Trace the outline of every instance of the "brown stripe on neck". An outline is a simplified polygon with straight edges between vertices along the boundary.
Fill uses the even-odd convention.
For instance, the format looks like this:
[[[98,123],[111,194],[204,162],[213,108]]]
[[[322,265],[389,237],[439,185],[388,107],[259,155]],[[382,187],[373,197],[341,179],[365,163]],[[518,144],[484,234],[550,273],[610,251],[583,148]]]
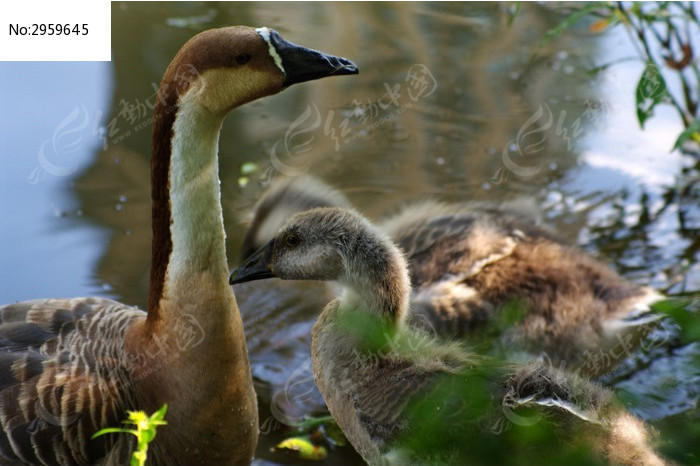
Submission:
[[[173,126],[177,110],[176,106],[177,94],[175,93],[159,100],[154,109],[151,167],[152,227],[152,249],[148,311],[149,320],[156,320],[158,311],[159,303],[163,293],[166,273],[170,255],[173,247],[170,229],[172,218],[169,194],[169,177],[173,132]]]
[[[159,316],[159,304],[164,292],[165,282],[169,260],[173,247],[170,227],[172,220],[169,179],[173,138],[174,136],[173,128],[179,107],[179,97],[184,94],[198,75],[195,68],[191,65],[180,62],[176,57],[165,72],[158,91],[157,101],[154,108],[151,156],[152,235],[152,249],[148,311],[148,321],[155,322]]]

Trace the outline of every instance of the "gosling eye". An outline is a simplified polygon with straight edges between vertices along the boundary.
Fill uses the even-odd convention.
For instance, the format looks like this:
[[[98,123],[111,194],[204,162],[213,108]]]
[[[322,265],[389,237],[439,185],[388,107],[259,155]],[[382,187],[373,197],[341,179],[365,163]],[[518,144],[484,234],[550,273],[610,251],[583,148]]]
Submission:
[[[285,242],[287,246],[291,247],[295,247],[299,245],[301,241],[299,237],[297,235],[293,234],[288,234],[285,238]]]
[[[238,64],[242,65],[248,63],[251,59],[252,58],[250,54],[244,53],[239,55],[235,56],[235,60]]]

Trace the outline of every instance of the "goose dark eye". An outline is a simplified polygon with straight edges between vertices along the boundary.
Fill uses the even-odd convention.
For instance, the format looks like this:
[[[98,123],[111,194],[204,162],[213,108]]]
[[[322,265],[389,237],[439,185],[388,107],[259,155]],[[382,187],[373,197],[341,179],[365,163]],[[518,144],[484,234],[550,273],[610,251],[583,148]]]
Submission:
[[[299,237],[298,236],[293,234],[290,234],[285,237],[285,242],[288,246],[293,247],[295,247],[299,245],[301,241]]]
[[[241,54],[235,57],[235,60],[237,63],[242,65],[248,63],[252,57],[251,56],[250,54],[244,54],[246,53],[242,54]]]

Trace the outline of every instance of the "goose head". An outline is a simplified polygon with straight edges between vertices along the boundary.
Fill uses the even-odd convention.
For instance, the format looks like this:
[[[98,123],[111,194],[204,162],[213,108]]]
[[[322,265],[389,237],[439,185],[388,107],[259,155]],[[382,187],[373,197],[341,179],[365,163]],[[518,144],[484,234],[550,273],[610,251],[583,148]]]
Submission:
[[[330,76],[358,73],[357,66],[348,60],[299,46],[285,40],[273,29],[236,26],[205,31],[193,37],[179,51],[166,70],[159,88],[153,119],[151,170],[153,239],[149,301],[150,321],[157,319],[161,298],[192,270],[212,269],[214,263],[226,271],[218,173],[218,140],[224,117],[233,108],[262,97],[276,93],[293,84]],[[221,279],[219,285],[228,290],[224,275],[213,273]],[[197,231],[203,229],[209,232],[206,236]]]
[[[229,282],[234,284],[274,277],[290,280],[325,280],[337,281],[349,291],[353,302],[399,321],[407,311],[410,288],[407,265],[402,253],[383,232],[358,213],[349,209],[333,207],[313,209],[293,215],[267,244],[256,252],[238,269],[231,274]]]
[[[160,89],[161,96],[176,95],[181,99],[186,95],[213,114],[224,115],[236,107],[259,98],[276,93],[293,84],[335,75],[358,74],[358,67],[347,59],[330,55],[294,44],[282,38],[278,32],[267,27],[253,28],[242,26],[235,26],[204,31],[191,39],[182,47],[165,72],[163,82],[165,89]]]

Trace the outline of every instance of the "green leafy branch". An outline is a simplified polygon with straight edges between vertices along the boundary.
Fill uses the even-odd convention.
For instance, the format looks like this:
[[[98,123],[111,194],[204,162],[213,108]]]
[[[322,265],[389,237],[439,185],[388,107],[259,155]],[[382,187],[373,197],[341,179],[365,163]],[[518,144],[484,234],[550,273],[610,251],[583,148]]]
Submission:
[[[698,87],[700,83],[700,72],[697,62],[694,58],[691,41],[691,30],[697,33],[700,26],[692,3],[652,2],[648,5],[632,4],[629,8],[622,2],[617,2],[611,8],[610,17],[623,24],[631,34],[632,42],[637,46],[640,55],[647,65],[637,86],[636,98],[638,119],[642,128],[644,123],[653,113],[654,107],[660,103],[670,103],[676,110],[686,129],[679,137],[673,148],[679,150],[686,141],[692,139],[700,143],[700,133],[696,130],[700,122],[698,115]],[[682,94],[680,98],[671,94],[661,73],[662,63],[670,70],[674,71],[681,84]]]
[[[663,2],[593,2],[571,9],[561,22],[547,32],[538,45],[539,50],[583,18],[597,18],[589,27],[590,32],[597,33],[619,25],[625,28],[641,60],[646,66],[636,86],[635,94],[637,118],[641,127],[653,116],[654,110],[659,104],[669,104],[676,110],[684,126],[672,149],[681,149],[687,141],[693,141],[700,146],[700,67],[693,51],[691,38],[700,36],[700,21],[693,2]],[[664,72],[671,73],[678,79],[681,88],[680,95],[675,95],[668,87]],[[518,1],[509,19],[509,25],[521,9]],[[608,68],[613,62],[595,67],[590,73],[596,73]]]
[[[156,435],[156,429],[159,426],[168,424],[164,419],[167,408],[167,404],[165,404],[149,417],[144,411],[127,411],[128,415],[128,419],[123,423],[135,425],[137,429],[119,428],[104,428],[93,434],[92,439],[96,438],[103,435],[113,433],[127,433],[136,436],[137,440],[137,449],[133,452],[130,464],[132,466],[144,466],[147,458],[148,444],[153,441]]]

